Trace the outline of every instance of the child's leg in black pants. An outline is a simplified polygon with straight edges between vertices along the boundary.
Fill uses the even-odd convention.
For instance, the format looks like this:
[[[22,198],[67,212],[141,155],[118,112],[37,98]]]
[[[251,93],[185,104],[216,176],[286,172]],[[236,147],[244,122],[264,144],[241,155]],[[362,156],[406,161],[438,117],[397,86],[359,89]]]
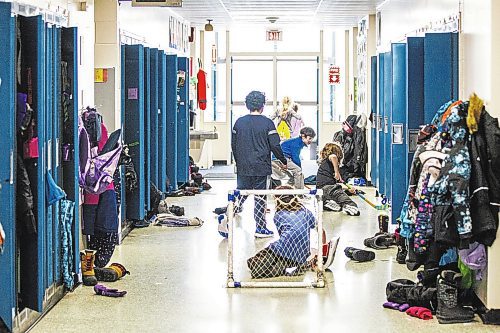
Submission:
[[[344,191],[340,185],[328,185],[323,188],[323,201],[332,200],[339,204],[342,208],[342,211],[349,215],[359,215],[359,210],[357,205]]]

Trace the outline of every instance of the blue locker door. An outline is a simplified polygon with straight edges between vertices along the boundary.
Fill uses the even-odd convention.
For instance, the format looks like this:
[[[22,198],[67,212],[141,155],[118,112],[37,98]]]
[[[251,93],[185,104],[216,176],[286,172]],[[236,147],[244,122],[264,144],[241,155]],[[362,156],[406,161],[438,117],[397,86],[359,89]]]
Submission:
[[[177,123],[177,63],[177,55],[166,55],[166,113],[166,121],[167,125],[166,138],[167,145],[166,149],[167,157],[167,172],[168,192],[170,192],[177,189],[177,180],[178,156],[177,151],[178,143],[177,132],[178,128]]]
[[[178,86],[179,91],[178,112],[178,119],[177,123],[178,127],[177,131],[178,139],[178,162],[177,171],[178,178],[177,180],[180,184],[189,181],[188,169],[189,165],[189,58],[185,57],[178,57],[178,71],[184,72],[185,78],[184,83]]]
[[[121,81],[121,101],[120,105],[121,117],[121,125],[124,141],[126,144],[125,135],[126,118],[125,105],[125,69],[125,45],[121,45],[120,50],[121,73],[120,77]],[[120,174],[122,182],[121,191],[121,202],[120,209],[122,222],[125,222],[126,218],[127,204],[127,195],[125,183],[125,167],[120,165]],[[126,224],[122,223],[122,230]]]
[[[376,186],[379,193],[383,193],[385,184],[385,165],[384,152],[385,148],[384,141],[385,136],[384,135],[384,77],[384,64],[385,58],[384,53],[378,54],[378,87],[377,124],[377,134],[376,138],[377,144],[376,148],[377,152],[377,156],[378,176]]]
[[[63,188],[62,170],[61,163],[61,141],[62,139],[61,124],[62,119],[60,99],[61,93],[61,80],[60,82],[61,72],[60,68],[61,60],[61,28],[53,28],[53,62],[54,66],[53,77],[54,77],[53,84],[54,89],[53,102],[53,119],[54,123],[53,132],[53,155],[52,153],[54,172],[54,179],[58,186]],[[61,255],[61,249],[60,245],[61,240],[60,227],[60,212],[59,208],[61,203],[57,202],[54,207],[54,232],[53,236],[54,250],[53,254],[54,262],[54,280],[57,284],[61,282],[61,273],[60,269]]]
[[[376,151],[377,141],[376,139],[377,135],[377,72],[377,57],[372,55],[371,60],[371,117],[372,121],[371,122],[371,169],[370,174],[371,182],[374,186],[377,182],[378,175],[377,164],[377,149]]]
[[[125,65],[122,69],[125,74],[125,83],[124,87],[125,95],[125,141],[128,146],[138,178],[138,188],[127,195],[127,219],[133,219],[140,220],[144,219],[145,211],[145,190],[146,186],[145,155],[145,138],[144,131],[145,127],[144,96],[144,49],[142,45],[125,45]]]
[[[406,174],[406,180],[409,181],[409,173],[414,153],[416,149],[419,126],[424,124],[424,37],[407,37],[407,53],[406,57],[407,67],[407,117],[406,121],[407,125],[407,156],[406,163],[407,167]]]
[[[158,88],[159,109],[158,120],[158,148],[159,170],[158,180],[159,182],[159,190],[163,193],[167,192],[167,152],[166,154],[167,148],[167,125],[166,121],[167,117],[166,112],[166,56],[164,52],[160,50],[159,55]]]
[[[11,4],[1,2],[0,7],[0,57],[3,61],[0,61],[0,98],[2,102],[0,128],[0,169],[0,220],[6,235],[3,253],[0,254],[0,320],[4,322],[9,330],[13,330],[13,317],[16,304],[16,238],[15,205],[15,165],[17,156],[15,151],[16,103],[16,75],[15,71],[16,37],[15,19],[11,15]]]
[[[151,71],[150,64],[150,50],[147,46],[144,49],[144,115],[144,137],[145,143],[144,147],[145,161],[145,206],[147,211],[151,210],[150,209],[150,185],[151,177],[150,179],[151,159],[151,153],[150,134],[149,136],[150,128],[150,75]]]
[[[391,215],[391,219],[392,223],[396,223],[396,219],[399,215],[400,211],[407,189],[406,167],[407,149],[407,142],[405,137],[406,129],[406,100],[406,44],[402,43],[397,43],[391,45],[392,57],[392,95],[391,136],[391,165],[392,179],[390,183],[391,191],[391,196],[390,200],[392,204]]]
[[[68,95],[68,122],[72,126],[65,130],[67,137],[64,143],[69,144],[73,152],[73,159],[63,162],[64,171],[63,178],[64,189],[69,200],[75,202],[74,216],[73,221],[79,221],[79,193],[78,176],[79,162],[76,156],[79,156],[78,131],[78,75],[77,28],[62,28],[61,37],[61,59],[67,63],[67,73],[70,85],[69,90],[61,93]],[[79,223],[73,223],[72,230],[73,258],[73,262],[75,273],[80,271],[79,250],[80,228]]]
[[[385,182],[383,194],[390,200],[391,198],[391,190],[392,172],[390,162],[392,158],[391,151],[391,138],[390,134],[391,124],[392,102],[392,52],[388,52],[384,54],[385,61],[384,59],[384,141],[384,167],[385,173],[384,182]]]
[[[46,238],[47,208],[46,203],[47,142],[46,105],[46,70],[45,66],[46,58],[46,52],[45,25],[41,16],[22,17],[21,34],[30,38],[23,38],[23,48],[31,50],[26,56],[25,60],[27,81],[28,86],[28,103],[31,99],[33,109],[36,115],[36,120],[38,140],[38,158],[25,162],[28,166],[34,199],[35,207],[35,216],[37,220],[37,231],[36,239],[30,247],[22,250],[32,261],[34,267],[25,267],[21,271],[22,276],[21,285],[23,292],[23,301],[32,309],[41,312],[43,308],[43,301],[47,279],[46,270],[48,266],[46,254],[47,249]]]
[[[54,69],[53,40],[53,32],[54,28],[46,24],[45,33],[46,42],[45,47],[45,128],[46,144],[47,148],[46,153],[46,159],[47,171],[54,179],[53,149],[54,133],[53,129],[54,121],[54,78],[53,73]],[[46,207],[46,219],[45,226],[46,228],[45,249],[46,266],[44,268],[44,287],[47,288],[53,283],[54,279],[53,273],[54,271],[54,260],[53,256],[54,252],[54,244],[53,240],[54,236],[54,205]]]
[[[458,99],[458,33],[429,33],[425,35],[424,46],[424,119],[425,123],[430,123],[440,106],[450,100],[454,100]]]
[[[158,101],[158,49],[150,49],[150,66],[151,70],[150,75],[150,129],[149,133],[150,141],[150,152],[151,156],[150,161],[150,174],[151,182],[158,188],[158,116],[159,112]]]

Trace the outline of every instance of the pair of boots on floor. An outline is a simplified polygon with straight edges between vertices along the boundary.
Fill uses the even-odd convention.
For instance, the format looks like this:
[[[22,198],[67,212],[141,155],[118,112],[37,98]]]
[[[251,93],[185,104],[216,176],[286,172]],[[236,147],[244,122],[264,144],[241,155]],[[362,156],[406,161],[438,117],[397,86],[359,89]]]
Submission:
[[[124,266],[118,263],[113,263],[108,267],[101,268],[94,266],[95,256],[96,251],[92,250],[85,250],[80,252],[80,257],[83,280],[83,284],[86,286],[95,286],[98,281],[113,282],[130,273]]]
[[[437,288],[417,284],[410,280],[404,279],[395,280],[388,283],[386,289],[387,301],[402,304],[409,304],[409,306],[417,306],[424,307],[436,312],[437,319],[441,324],[452,323],[462,323],[474,321],[474,312],[471,308],[463,307],[459,302],[459,294],[462,275],[452,270],[444,270],[437,276]]]

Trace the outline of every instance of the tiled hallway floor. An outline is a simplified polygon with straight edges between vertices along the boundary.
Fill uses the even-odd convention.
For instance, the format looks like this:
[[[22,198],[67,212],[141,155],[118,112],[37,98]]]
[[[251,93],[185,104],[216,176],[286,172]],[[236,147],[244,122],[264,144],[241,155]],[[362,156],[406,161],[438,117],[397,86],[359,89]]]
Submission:
[[[322,289],[228,289],[224,287],[226,279],[226,241],[217,234],[217,221],[211,210],[226,203],[227,191],[235,186],[235,180],[209,180],[214,189],[195,196],[171,199],[171,203],[186,207],[186,216],[198,216],[206,222],[201,228],[170,228],[153,226],[133,231],[116,250],[112,261],[122,262],[133,274],[109,285],[129,292],[125,297],[113,299],[94,295],[92,288],[81,286],[66,296],[33,328],[32,332],[235,332],[470,332],[499,332],[498,327],[483,325],[478,316],[475,323],[446,325],[440,325],[435,318],[428,321],[413,318],[397,311],[381,308],[385,298],[385,286],[388,281],[399,278],[414,279],[415,274],[395,262],[396,248],[376,252],[376,260],[366,263],[351,262],[342,251],[347,246],[362,247],[363,239],[373,235],[377,229],[376,220],[377,212],[358,198],[353,198],[361,207],[361,217],[349,217],[341,213],[325,213],[323,221],[328,234],[341,236],[339,247],[331,272],[327,272],[327,287]],[[239,226],[253,238],[254,224],[251,218]]]

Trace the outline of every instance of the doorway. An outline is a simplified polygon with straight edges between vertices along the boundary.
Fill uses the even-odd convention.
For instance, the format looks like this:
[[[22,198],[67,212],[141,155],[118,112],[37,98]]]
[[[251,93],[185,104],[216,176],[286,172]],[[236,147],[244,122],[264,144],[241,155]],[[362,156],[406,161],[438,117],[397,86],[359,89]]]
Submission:
[[[299,113],[304,121],[304,125],[314,129],[318,139],[319,119],[319,59],[318,55],[289,53],[283,54],[277,53],[273,54],[257,54],[246,55],[240,54],[231,56],[231,129],[238,118],[248,113],[244,101],[247,94],[254,89],[264,92],[266,96],[266,104],[263,114],[270,117],[279,106],[280,102],[284,96],[288,96],[299,105]],[[316,139],[309,148],[303,150],[301,155],[304,160],[316,159],[316,151],[317,143]]]

